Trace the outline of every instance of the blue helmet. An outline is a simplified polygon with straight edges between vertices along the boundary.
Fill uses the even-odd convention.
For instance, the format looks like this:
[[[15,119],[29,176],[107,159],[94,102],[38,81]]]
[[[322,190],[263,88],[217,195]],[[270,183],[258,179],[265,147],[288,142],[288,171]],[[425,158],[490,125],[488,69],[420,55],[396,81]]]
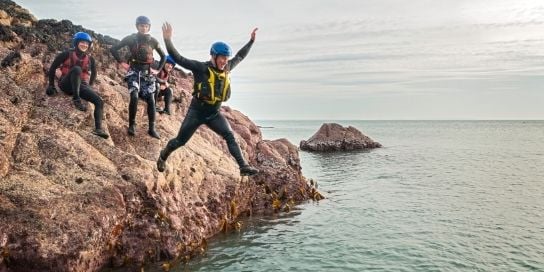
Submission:
[[[166,58],[166,62],[169,63],[173,64],[174,65],[176,64],[175,60],[169,55],[167,55]]]
[[[151,22],[149,18],[145,16],[138,16],[136,19],[136,23],[135,23],[136,25],[143,24],[151,25]]]
[[[210,51],[210,54],[213,55],[220,55],[230,57],[232,53],[231,54],[231,49],[229,45],[223,42],[219,41],[212,44]]]
[[[72,43],[73,47],[77,47],[77,44],[81,41],[86,41],[90,43],[88,44],[92,44],[92,40],[91,36],[87,33],[83,32],[78,32],[74,34],[73,37]]]

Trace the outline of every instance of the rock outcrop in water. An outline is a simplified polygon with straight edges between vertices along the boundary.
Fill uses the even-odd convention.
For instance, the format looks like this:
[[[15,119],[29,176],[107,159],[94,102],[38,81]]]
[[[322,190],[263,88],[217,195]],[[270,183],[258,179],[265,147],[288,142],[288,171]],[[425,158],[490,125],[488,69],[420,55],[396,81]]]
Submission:
[[[263,172],[259,176],[241,179],[237,165],[229,153],[225,143],[220,137],[205,127],[200,128],[186,146],[176,151],[169,159],[166,172],[158,173],[155,164],[159,151],[177,132],[191,97],[192,78],[176,74],[173,115],[159,115],[157,122],[162,138],[158,140],[148,136],[144,101],[140,103],[137,118],[138,129],[136,137],[127,137],[128,94],[121,75],[107,49],[117,41],[67,21],[39,20],[9,0],[0,0],[0,271],[94,271],[107,266],[124,266],[131,270],[145,263],[163,260],[185,260],[205,249],[206,239],[219,232],[238,227],[238,217],[287,210],[295,203],[314,197],[316,193],[302,175],[297,147],[283,139],[271,141],[263,140],[259,129],[248,117],[226,106],[222,110],[233,129],[246,157]],[[70,97],[61,93],[53,97],[45,96],[46,72],[54,57],[69,44],[73,33],[86,30],[94,39],[93,53],[99,70],[95,89],[105,101],[103,128],[112,136],[107,141],[90,133],[93,128],[92,109],[85,112],[75,110]]]
[[[346,128],[336,123],[325,123],[320,128],[310,139],[300,141],[300,149],[307,151],[325,152],[358,150],[383,147],[380,143],[374,141],[352,126]]]

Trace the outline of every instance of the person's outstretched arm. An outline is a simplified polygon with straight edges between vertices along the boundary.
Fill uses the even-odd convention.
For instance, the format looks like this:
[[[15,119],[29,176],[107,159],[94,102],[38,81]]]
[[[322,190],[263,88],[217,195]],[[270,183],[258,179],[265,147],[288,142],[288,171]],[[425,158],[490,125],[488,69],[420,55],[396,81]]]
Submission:
[[[173,58],[176,63],[184,68],[188,69],[192,71],[203,71],[207,69],[206,65],[199,61],[188,59],[180,55],[174,46],[171,40],[173,33],[173,27],[167,22],[165,22],[162,27],[164,41],[168,54]]]
[[[229,70],[231,70],[235,68],[248,54],[255,40],[256,36],[256,32],[259,28],[254,28],[250,36],[250,41],[243,47],[239,50],[233,58],[229,60]]]

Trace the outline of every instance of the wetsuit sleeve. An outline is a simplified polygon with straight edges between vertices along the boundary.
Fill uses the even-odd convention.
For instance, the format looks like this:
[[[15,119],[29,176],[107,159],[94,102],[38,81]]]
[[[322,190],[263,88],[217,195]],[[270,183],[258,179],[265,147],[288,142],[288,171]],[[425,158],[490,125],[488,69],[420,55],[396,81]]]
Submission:
[[[166,39],[164,40],[168,54],[174,59],[176,63],[184,68],[191,70],[193,73],[198,72],[202,72],[207,71],[207,66],[203,63],[199,61],[188,59],[180,55],[176,49],[175,48],[171,40],[172,39]]]
[[[53,86],[54,84],[56,69],[58,69],[63,62],[69,57],[69,52],[65,51],[67,52],[63,52],[57,55],[51,65],[48,72],[49,86]]]
[[[97,74],[96,63],[94,58],[92,56],[90,59],[90,67],[91,73],[89,83],[89,85],[93,86],[92,85],[94,84]]]
[[[122,60],[118,51],[122,48],[126,46],[129,46],[131,41],[133,40],[132,35],[129,35],[121,40],[118,44],[111,47],[110,50],[110,51],[112,55],[118,63],[123,61]]]
[[[229,60],[229,70],[231,70],[235,68],[248,54],[254,42],[253,40],[250,40],[246,45],[239,50],[233,58]]]
[[[159,66],[157,70],[160,71],[162,70],[166,62],[166,56],[164,52],[160,46],[157,40],[153,38],[154,48],[157,52],[161,58],[159,64]]]
[[[167,77],[163,79],[162,79],[158,76],[156,78],[156,82],[160,83],[158,84],[163,84],[167,82],[168,80],[169,75],[167,75]],[[165,71],[161,70],[160,71],[158,75],[160,75],[161,73],[165,73]]]

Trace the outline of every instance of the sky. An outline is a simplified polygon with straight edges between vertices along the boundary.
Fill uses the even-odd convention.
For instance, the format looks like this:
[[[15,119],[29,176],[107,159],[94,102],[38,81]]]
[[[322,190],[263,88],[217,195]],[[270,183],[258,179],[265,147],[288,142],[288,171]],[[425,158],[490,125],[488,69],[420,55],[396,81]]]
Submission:
[[[134,19],[141,14],[152,20],[151,33],[164,47],[160,25],[167,20],[174,26],[174,45],[184,57],[202,61],[209,60],[209,44],[219,40],[229,43],[235,52],[247,42],[253,27],[259,27],[256,42],[248,56],[231,73],[232,97],[226,104],[255,120],[435,120],[544,119],[544,0],[275,0],[188,1],[184,0],[126,1],[23,0],[14,2],[28,9],[39,19],[67,19],[78,25],[118,39],[135,32]]]

